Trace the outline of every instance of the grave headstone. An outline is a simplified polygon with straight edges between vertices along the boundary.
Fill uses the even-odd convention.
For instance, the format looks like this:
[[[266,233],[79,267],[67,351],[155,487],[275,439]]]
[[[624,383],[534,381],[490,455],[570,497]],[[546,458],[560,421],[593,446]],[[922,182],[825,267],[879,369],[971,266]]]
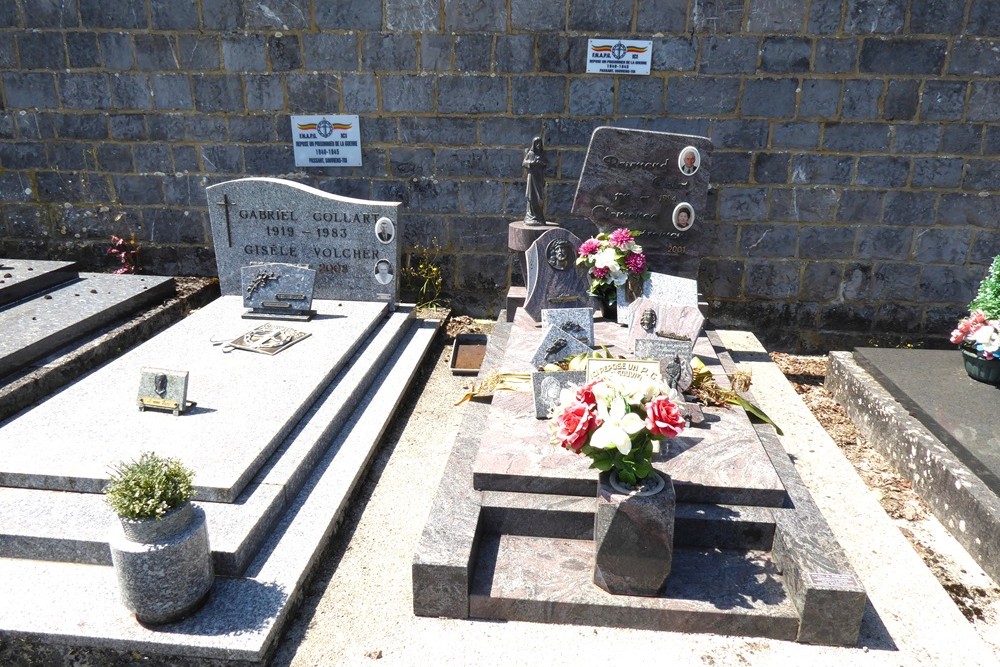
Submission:
[[[400,238],[399,203],[353,199],[332,194],[295,182],[271,178],[245,178],[208,186],[207,194],[222,295],[241,294],[241,269],[254,263],[271,262],[305,265],[316,271],[314,298],[388,302],[393,307],[398,299],[396,272],[400,264]]]
[[[311,308],[316,276],[317,272],[304,266],[278,263],[265,263],[241,267],[241,283],[244,307],[251,309],[242,316],[249,319],[280,319],[306,321],[316,313]]]
[[[562,329],[585,344],[592,347],[594,343],[594,311],[589,308],[568,308],[552,310],[547,309],[541,311],[541,319],[543,323],[547,323]]]
[[[178,371],[149,367],[142,367],[140,373],[140,385],[138,393],[138,406],[140,411],[150,408],[171,411],[174,416],[178,416],[190,406],[187,400],[188,379],[189,375],[188,371]]]
[[[696,280],[661,273],[651,272],[648,280],[644,281],[642,285],[641,296],[654,300],[660,303],[698,307],[698,289]],[[626,289],[622,286],[618,288],[617,294],[618,312],[618,324],[628,325],[631,320],[630,305],[634,299],[630,299]]]
[[[599,127],[593,131],[571,211],[591,220],[602,233],[621,227],[644,232],[639,238],[651,268],[667,268],[667,257],[683,258],[678,262],[670,261],[669,267],[694,272],[692,260],[696,259],[690,240],[699,237],[691,235],[707,212],[707,198],[712,149],[711,141],[705,137],[608,127]]]
[[[553,309],[590,307],[593,298],[589,295],[585,268],[576,265],[577,249],[581,243],[580,239],[569,231],[559,228],[554,228],[547,231],[534,241],[526,254],[529,290],[523,308],[536,322],[540,320],[542,309]]]
[[[545,324],[542,329],[543,335],[535,353],[532,358],[532,366],[536,369],[550,363],[557,363],[569,357],[581,354],[587,354],[591,353],[591,348],[560,328]]]
[[[697,307],[680,305],[664,304],[645,297],[634,302],[631,309],[632,318],[629,327],[626,349],[634,352],[636,340],[644,338],[661,338],[695,342],[700,334],[705,318]]]
[[[559,404],[559,400],[563,389],[568,388],[572,385],[582,386],[586,380],[586,371],[550,371],[548,372],[533,372],[531,377],[536,418],[543,419],[548,418],[552,409]]]

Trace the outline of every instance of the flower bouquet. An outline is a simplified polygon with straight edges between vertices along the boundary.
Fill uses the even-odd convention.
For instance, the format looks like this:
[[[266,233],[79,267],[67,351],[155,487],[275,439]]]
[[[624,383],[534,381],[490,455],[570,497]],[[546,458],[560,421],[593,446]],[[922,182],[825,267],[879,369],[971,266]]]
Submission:
[[[605,303],[612,304],[616,302],[617,288],[627,284],[633,287],[633,292],[637,294],[643,281],[648,279],[647,260],[642,248],[635,240],[642,232],[620,228],[608,233],[602,233],[583,242],[578,249],[577,265],[583,264],[587,266],[590,283],[589,293],[602,299]]]
[[[952,331],[950,339],[952,343],[987,360],[1000,356],[996,353],[1000,350],[1000,256],[996,256],[993,261],[989,270],[980,284],[977,295],[969,305],[970,315],[961,319],[956,329]]]
[[[592,459],[591,467],[603,472],[614,471],[621,483],[635,487],[653,472],[651,461],[655,446],[660,440],[675,437],[685,428],[686,422],[681,413],[675,392],[661,382],[651,379],[637,380],[614,375],[594,380],[576,389],[563,390],[551,422],[552,442],[578,454],[585,454]]]

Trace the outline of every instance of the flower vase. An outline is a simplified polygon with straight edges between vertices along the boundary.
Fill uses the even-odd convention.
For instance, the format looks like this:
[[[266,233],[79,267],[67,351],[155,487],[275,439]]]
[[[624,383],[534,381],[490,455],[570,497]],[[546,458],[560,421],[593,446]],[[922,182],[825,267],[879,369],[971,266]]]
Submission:
[[[600,297],[600,307],[602,318],[608,322],[617,322],[617,305],[614,301],[612,296],[602,294]]]
[[[986,359],[980,356],[976,353],[963,348],[962,351],[965,369],[968,374],[972,379],[985,383],[993,385],[1000,385],[1000,358]]]
[[[631,489],[619,481],[613,472],[600,474],[594,532],[595,552],[594,583],[610,593],[622,595],[656,596],[662,593],[671,570],[676,502],[676,496],[670,477],[654,471],[639,488]]]

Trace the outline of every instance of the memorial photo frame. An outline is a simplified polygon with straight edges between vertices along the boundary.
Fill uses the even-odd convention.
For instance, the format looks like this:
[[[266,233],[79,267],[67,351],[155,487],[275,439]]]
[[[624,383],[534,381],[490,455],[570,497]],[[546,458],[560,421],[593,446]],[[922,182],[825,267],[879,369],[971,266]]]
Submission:
[[[695,215],[693,207],[688,202],[680,202],[675,206],[671,217],[674,228],[680,231],[687,231],[694,225]]]
[[[697,148],[689,145],[683,148],[678,155],[678,168],[682,174],[689,176],[695,174],[699,169],[701,165],[701,154]]]

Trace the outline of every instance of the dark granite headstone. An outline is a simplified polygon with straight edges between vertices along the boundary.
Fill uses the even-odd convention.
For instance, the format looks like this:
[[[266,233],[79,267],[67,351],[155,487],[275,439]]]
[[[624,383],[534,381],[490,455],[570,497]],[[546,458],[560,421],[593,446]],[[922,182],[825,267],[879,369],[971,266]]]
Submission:
[[[398,291],[397,271],[400,261],[399,203],[361,200],[338,196],[295,182],[271,178],[245,178],[208,186],[207,194],[222,294],[229,295],[241,294],[240,268],[254,263],[275,262],[305,265],[316,271],[314,298],[396,303]]]
[[[569,231],[559,228],[553,228],[544,233],[531,245],[526,254],[529,291],[523,308],[536,322],[540,321],[542,309],[551,309],[590,307],[593,298],[587,294],[588,284],[585,267],[575,265],[580,239]]]
[[[642,240],[646,246],[658,239],[680,239],[706,211],[712,148],[711,140],[703,137],[658,132],[607,127],[599,127],[593,131],[571,212],[591,219],[602,232],[621,227],[644,231]],[[694,165],[687,166],[693,157]]]

